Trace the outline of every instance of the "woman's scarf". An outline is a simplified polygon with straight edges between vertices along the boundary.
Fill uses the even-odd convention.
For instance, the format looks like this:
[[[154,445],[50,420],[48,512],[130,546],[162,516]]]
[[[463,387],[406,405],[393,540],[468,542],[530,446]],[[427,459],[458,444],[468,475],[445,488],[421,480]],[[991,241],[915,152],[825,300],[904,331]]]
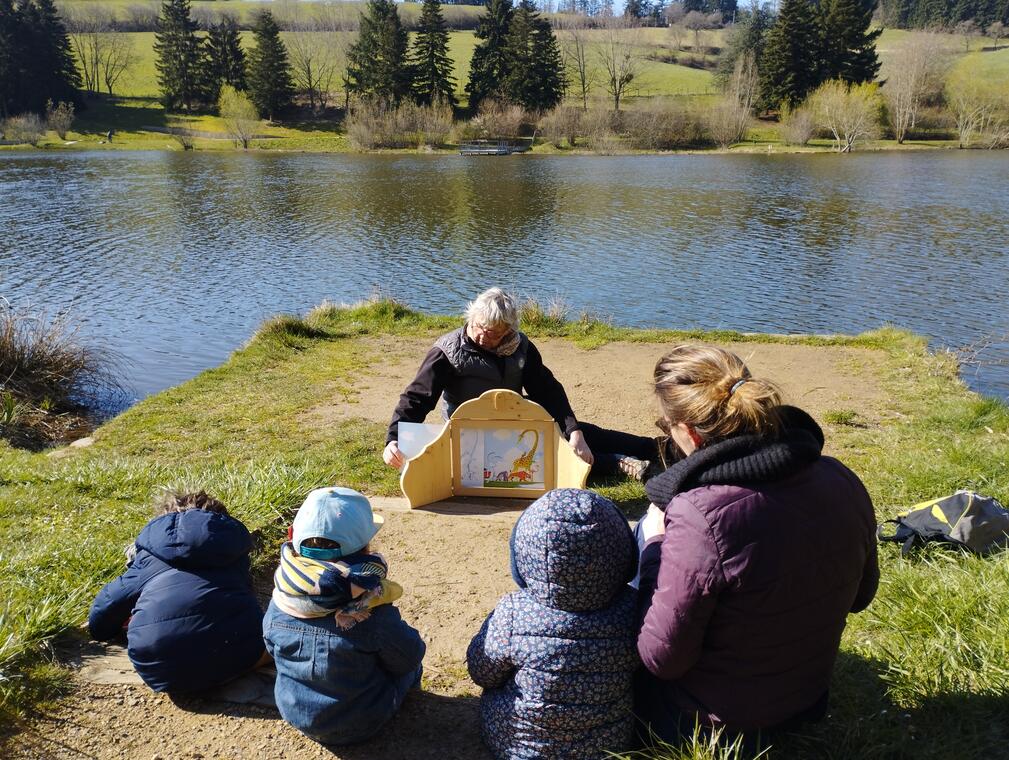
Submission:
[[[391,603],[402,596],[402,588],[396,583],[387,579],[387,564],[380,554],[355,554],[336,561],[325,561],[303,557],[295,551],[292,543],[286,542],[282,545],[280,562],[274,576],[273,602],[284,612],[298,618],[315,618],[333,614],[341,628],[348,628],[368,617],[371,607]]]
[[[744,485],[778,480],[789,476],[810,464],[820,457],[824,441],[823,431],[811,416],[797,407],[783,406],[779,408],[784,430],[779,437],[771,439],[755,435],[742,435],[704,446],[673,465],[663,473],[647,481],[644,488],[652,503],[664,509],[677,494],[702,485]]]
[[[490,351],[500,357],[507,357],[512,355],[518,348],[521,342],[521,332],[514,330],[500,343],[493,349]]]

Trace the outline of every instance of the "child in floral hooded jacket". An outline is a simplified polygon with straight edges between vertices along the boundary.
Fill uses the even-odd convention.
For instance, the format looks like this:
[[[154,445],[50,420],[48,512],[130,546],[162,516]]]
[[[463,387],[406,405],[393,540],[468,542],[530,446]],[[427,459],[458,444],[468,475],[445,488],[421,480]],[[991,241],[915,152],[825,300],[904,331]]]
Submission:
[[[629,748],[633,740],[632,676],[639,662],[636,652],[635,592],[626,584],[636,575],[637,546],[625,518],[610,501],[594,493],[575,489],[559,489],[546,494],[529,507],[516,523],[511,542],[512,575],[520,589],[501,599],[469,646],[466,660],[473,681],[484,688],[481,704],[484,739],[498,760],[589,760]]]

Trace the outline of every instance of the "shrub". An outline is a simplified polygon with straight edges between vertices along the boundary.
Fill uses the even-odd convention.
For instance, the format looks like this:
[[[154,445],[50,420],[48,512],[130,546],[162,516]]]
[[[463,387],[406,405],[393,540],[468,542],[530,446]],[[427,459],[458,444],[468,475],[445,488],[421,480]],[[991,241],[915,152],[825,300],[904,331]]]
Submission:
[[[621,146],[621,141],[615,129],[619,116],[609,109],[593,109],[583,115],[581,121],[583,133],[590,147],[594,152],[602,154],[611,154],[617,152]]]
[[[806,145],[813,136],[816,127],[813,113],[807,108],[803,107],[793,110],[783,106],[780,121],[780,131],[782,139],[788,145]]]
[[[643,150],[669,150],[703,146],[711,144],[712,140],[709,132],[701,117],[695,109],[679,105],[668,105],[660,108],[623,112],[622,130],[632,147]]]
[[[119,399],[124,391],[116,375],[117,361],[109,352],[85,345],[79,340],[78,328],[65,313],[50,317],[45,311],[30,307],[18,309],[0,298],[0,436],[20,445],[37,446],[59,439],[71,428],[80,425],[87,411]]]
[[[180,146],[185,151],[193,150],[194,145],[193,135],[190,130],[178,123],[170,123],[167,128],[167,132]]]
[[[705,115],[705,120],[711,137],[721,148],[727,148],[733,144],[742,141],[745,137],[749,119],[749,109],[744,106],[734,97],[727,95],[719,99],[716,103],[709,107]]]
[[[519,106],[489,99],[481,104],[478,115],[467,124],[463,135],[468,138],[495,139],[504,138],[509,139],[518,137],[527,132],[527,128],[531,125],[532,120],[526,112]]]
[[[583,134],[582,118],[584,113],[580,108],[569,106],[559,106],[544,117],[540,123],[540,129],[544,137],[559,148],[566,139],[569,147],[575,147],[578,135]]]
[[[25,113],[20,115],[10,117],[3,123],[3,131],[5,139],[19,144],[23,143],[36,146],[45,134],[46,128],[42,120],[36,113]]]
[[[49,129],[53,130],[59,136],[61,140],[66,140],[67,133],[72,125],[74,118],[74,107],[73,103],[60,102],[54,105],[52,100],[48,100],[46,106],[46,119]]]
[[[361,149],[421,147],[425,145],[442,145],[447,141],[452,128],[452,107],[443,103],[430,106],[420,106],[408,101],[395,108],[378,101],[360,104],[347,119],[346,130],[349,138],[354,145]]]
[[[820,85],[807,102],[817,125],[830,133],[834,140],[837,152],[850,153],[857,142],[877,138],[880,133],[882,102],[875,84],[850,85],[840,80],[831,80]]]
[[[227,131],[235,141],[236,145],[240,145],[244,149],[248,149],[250,140],[255,136],[255,130],[259,123],[259,116],[255,106],[248,96],[225,84],[221,89],[218,105],[219,113],[225,123]]]

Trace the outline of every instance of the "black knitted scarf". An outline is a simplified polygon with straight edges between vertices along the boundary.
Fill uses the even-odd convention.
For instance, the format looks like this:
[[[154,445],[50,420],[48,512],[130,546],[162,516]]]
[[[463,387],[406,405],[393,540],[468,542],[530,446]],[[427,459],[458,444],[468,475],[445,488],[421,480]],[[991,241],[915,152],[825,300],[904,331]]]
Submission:
[[[653,504],[665,508],[675,495],[701,485],[739,485],[774,481],[785,478],[810,464],[820,457],[824,441],[823,432],[819,426],[807,413],[796,407],[784,406],[779,409],[783,422],[783,432],[778,438],[769,439],[754,435],[738,436],[703,447],[673,465],[664,472],[649,480],[645,485],[646,492]]]

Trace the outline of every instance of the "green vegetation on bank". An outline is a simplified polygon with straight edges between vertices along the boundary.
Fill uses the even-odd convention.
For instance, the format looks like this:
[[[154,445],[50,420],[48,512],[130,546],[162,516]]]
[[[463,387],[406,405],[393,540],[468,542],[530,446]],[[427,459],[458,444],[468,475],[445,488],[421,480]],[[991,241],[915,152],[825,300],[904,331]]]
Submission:
[[[308,489],[337,482],[374,494],[397,494],[397,474],[380,464],[384,426],[348,416],[342,424],[312,425],[310,411],[335,397],[354,403],[355,385],[365,370],[380,371],[385,354],[375,338],[413,336],[428,338],[456,325],[458,318],[421,315],[389,301],[351,307],[322,306],[304,317],[280,316],[266,322],[251,341],[221,366],[142,402],[98,429],[92,447],[62,451],[54,457],[0,445],[0,658],[0,704],[8,715],[27,708],[61,682],[48,662],[48,642],[80,625],[96,589],[122,569],[122,550],[149,517],[148,502],[157,488],[171,484],[203,486],[224,501],[270,548]],[[832,688],[830,719],[780,743],[776,756],[946,758],[996,756],[1006,747],[1005,695],[1009,685],[1009,551],[982,560],[934,549],[904,561],[894,546],[881,547],[882,586],[869,611],[850,618]],[[665,342],[685,339],[779,342],[863,347],[879,352],[886,403],[878,422],[863,422],[842,408],[824,416],[830,448],[864,479],[882,520],[910,504],[969,487],[1009,502],[1009,408],[1001,401],[978,397],[963,387],[951,356],[929,354],[925,340],[890,328],[855,336],[779,336],[622,329],[586,317],[567,321],[559,311],[530,306],[522,323],[533,338],[560,337],[589,348],[615,340]],[[639,483],[603,483],[600,490],[634,513],[645,501]],[[271,548],[256,554],[260,569],[273,563]],[[700,748],[683,756],[699,759],[708,755]]]

